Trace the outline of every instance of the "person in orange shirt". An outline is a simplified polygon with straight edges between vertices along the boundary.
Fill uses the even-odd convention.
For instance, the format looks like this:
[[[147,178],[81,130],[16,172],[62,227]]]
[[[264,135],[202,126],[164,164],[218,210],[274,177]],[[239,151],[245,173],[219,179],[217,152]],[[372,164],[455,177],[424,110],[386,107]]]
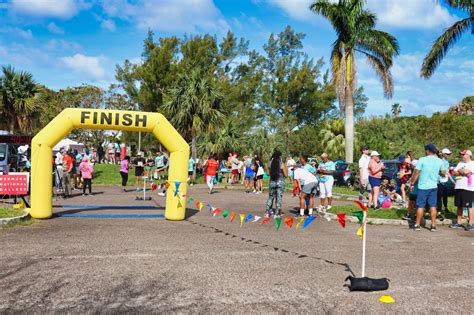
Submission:
[[[206,175],[207,174],[206,178],[206,182],[209,188],[209,194],[212,194],[213,187],[214,183],[214,179],[215,179],[217,174],[217,170],[219,165],[216,159],[216,154],[212,154],[208,157],[210,158],[205,162],[204,167]]]
[[[64,198],[72,197],[71,196],[71,189],[72,191],[71,182],[71,174],[73,167],[73,160],[71,156],[65,151],[63,151],[62,166],[62,171],[61,178],[62,184],[64,191]]]
[[[369,163],[369,182],[372,188],[373,204],[375,209],[379,209],[378,200],[378,196],[380,189],[382,174],[384,168],[384,164],[379,159],[380,154],[376,151],[371,151],[371,159]]]

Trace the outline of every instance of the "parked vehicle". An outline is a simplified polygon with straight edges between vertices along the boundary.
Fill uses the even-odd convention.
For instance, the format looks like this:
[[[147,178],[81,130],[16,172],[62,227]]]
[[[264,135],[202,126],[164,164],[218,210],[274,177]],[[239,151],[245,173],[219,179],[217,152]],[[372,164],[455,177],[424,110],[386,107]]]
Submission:
[[[389,180],[393,179],[397,179],[397,174],[399,171],[399,160],[382,160],[383,164],[384,164],[384,168],[382,172],[382,179],[389,179]]]
[[[354,175],[352,173],[349,168],[349,164],[343,161],[339,160],[335,162],[336,164],[336,171],[334,175],[335,183],[336,185],[352,187],[354,185],[355,179]]]

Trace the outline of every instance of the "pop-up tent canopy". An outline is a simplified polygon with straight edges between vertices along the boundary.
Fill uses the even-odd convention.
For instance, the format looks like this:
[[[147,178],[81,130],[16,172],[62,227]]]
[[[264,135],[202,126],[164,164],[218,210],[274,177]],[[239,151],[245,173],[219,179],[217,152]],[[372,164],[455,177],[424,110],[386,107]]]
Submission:
[[[71,147],[73,150],[76,149],[79,151],[81,151],[84,146],[83,144],[67,138],[65,138],[60,141],[53,147],[53,151],[58,151],[62,148],[64,147],[66,148]]]

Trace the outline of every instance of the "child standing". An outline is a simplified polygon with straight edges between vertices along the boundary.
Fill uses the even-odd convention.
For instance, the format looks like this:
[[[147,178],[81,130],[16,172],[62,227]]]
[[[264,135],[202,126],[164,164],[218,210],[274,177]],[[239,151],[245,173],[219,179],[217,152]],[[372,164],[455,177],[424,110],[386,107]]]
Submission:
[[[92,164],[88,161],[90,161],[88,157],[84,157],[79,167],[84,184],[83,185],[83,196],[85,196],[86,194],[86,190],[87,186],[89,188],[89,192],[87,195],[91,197],[91,187],[93,171],[94,171]]]

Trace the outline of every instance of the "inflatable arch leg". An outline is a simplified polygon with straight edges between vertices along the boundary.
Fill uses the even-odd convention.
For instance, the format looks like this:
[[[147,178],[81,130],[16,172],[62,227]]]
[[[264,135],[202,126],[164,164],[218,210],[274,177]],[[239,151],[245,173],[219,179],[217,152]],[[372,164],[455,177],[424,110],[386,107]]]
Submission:
[[[31,207],[28,211],[33,218],[43,219],[52,217],[52,148],[74,128],[112,130],[121,130],[141,132],[152,132],[170,153],[168,180],[170,184],[166,199],[165,217],[169,220],[183,220],[185,216],[185,199],[180,197],[187,192],[187,166],[189,158],[189,146],[186,142],[162,114],[156,113],[110,110],[66,108],[33,138],[31,148]],[[174,196],[176,182],[180,182],[178,195]]]

